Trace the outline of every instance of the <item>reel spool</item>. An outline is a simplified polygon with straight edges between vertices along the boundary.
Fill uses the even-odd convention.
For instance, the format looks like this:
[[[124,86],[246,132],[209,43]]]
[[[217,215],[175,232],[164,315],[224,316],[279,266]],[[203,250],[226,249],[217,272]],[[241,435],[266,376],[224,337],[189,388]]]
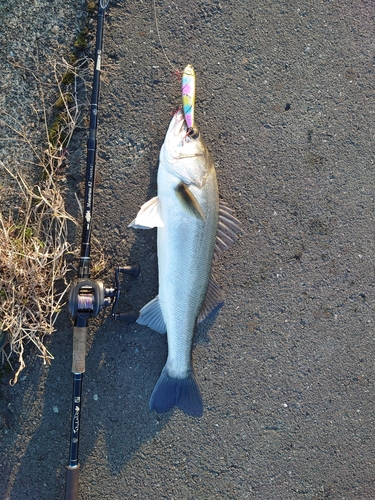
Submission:
[[[114,319],[130,322],[135,322],[139,315],[133,310],[126,311],[122,313],[117,313],[117,305],[120,295],[120,284],[119,273],[129,274],[135,277],[139,276],[140,268],[138,264],[124,267],[117,267],[115,273],[115,288],[105,288],[104,284],[102,280],[93,280],[89,278],[81,278],[76,280],[72,285],[69,293],[68,304],[68,309],[70,314],[73,319],[79,318],[86,319],[96,317],[105,306],[112,306],[112,310],[111,314]]]

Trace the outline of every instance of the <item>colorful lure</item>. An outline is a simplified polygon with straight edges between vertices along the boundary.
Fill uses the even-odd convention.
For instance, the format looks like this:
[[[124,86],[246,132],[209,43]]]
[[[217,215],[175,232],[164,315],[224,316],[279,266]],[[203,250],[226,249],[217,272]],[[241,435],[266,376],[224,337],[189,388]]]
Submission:
[[[182,77],[182,107],[185,119],[188,129],[192,129],[194,125],[194,117],[195,95],[195,72],[193,66],[189,64],[184,70]]]

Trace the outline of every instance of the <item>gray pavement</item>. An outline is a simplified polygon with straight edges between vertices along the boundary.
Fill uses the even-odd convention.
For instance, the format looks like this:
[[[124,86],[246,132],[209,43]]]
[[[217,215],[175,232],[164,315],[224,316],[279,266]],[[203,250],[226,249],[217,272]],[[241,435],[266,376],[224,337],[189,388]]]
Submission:
[[[373,263],[375,170],[374,165],[375,66],[374,3],[370,1],[311,0],[303,2],[281,0],[176,2],[156,1],[160,32],[167,55],[178,69],[193,63],[197,74],[197,122],[215,161],[221,196],[236,211],[245,233],[215,267],[215,275],[227,298],[223,308],[199,327],[193,357],[205,404],[204,417],[196,420],[176,410],[163,415],[148,412],[148,400],[166,358],[166,338],[145,327],[114,322],[107,316],[91,322],[82,408],[80,500],[111,499],[271,499],[375,499],[374,405],[375,355]],[[114,265],[138,262],[143,270],[139,279],[126,279],[122,300],[139,309],[157,293],[156,231],[132,231],[126,227],[142,204],[156,193],[157,157],[173,110],[180,101],[180,86],[162,52],[155,25],[152,1],[111,1],[106,19],[99,131],[98,172],[95,206],[95,233],[109,259],[104,279],[110,283]],[[4,386],[1,399],[3,424],[1,436],[0,498],[12,500],[49,500],[63,498],[69,443],[71,380],[71,322],[63,311],[49,347],[55,358],[50,367],[43,366],[31,351],[22,379],[14,388]],[[82,140],[81,167],[86,156]],[[71,181],[68,187],[72,193],[77,186]]]

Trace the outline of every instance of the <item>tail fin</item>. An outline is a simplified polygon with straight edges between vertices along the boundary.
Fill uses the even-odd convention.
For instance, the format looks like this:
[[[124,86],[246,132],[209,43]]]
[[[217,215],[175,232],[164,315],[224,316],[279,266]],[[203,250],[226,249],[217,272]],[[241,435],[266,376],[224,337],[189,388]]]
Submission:
[[[193,373],[183,379],[173,378],[168,373],[165,366],[151,395],[149,406],[151,411],[155,409],[158,413],[165,412],[176,406],[189,415],[196,417],[202,416],[203,412],[203,402],[197,381]]]

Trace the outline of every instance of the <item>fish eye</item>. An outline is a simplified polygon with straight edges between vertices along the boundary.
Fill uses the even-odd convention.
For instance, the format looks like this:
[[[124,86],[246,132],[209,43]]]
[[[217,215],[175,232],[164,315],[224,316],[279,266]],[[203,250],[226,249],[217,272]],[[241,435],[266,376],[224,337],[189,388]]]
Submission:
[[[193,139],[197,139],[199,136],[199,131],[193,127],[191,127],[187,129],[187,136],[191,137]]]

